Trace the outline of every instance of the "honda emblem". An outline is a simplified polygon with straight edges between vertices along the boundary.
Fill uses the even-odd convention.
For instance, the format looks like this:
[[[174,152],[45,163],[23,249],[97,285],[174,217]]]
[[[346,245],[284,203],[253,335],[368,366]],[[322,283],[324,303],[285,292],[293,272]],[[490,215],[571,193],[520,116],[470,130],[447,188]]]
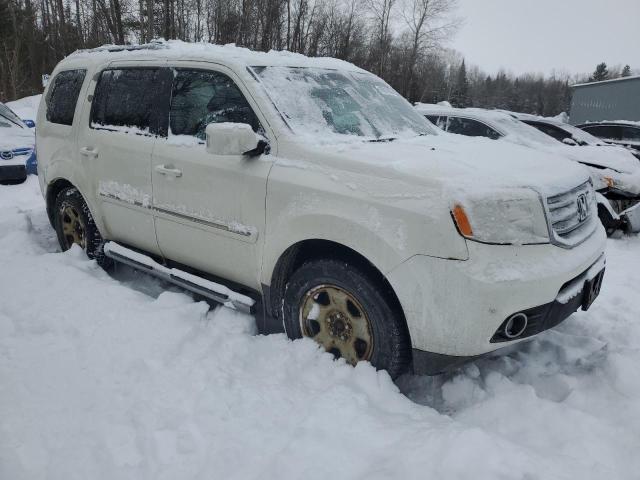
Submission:
[[[576,202],[577,204],[577,208],[578,218],[581,223],[587,218],[588,214],[588,203],[586,194],[580,194],[577,198]]]

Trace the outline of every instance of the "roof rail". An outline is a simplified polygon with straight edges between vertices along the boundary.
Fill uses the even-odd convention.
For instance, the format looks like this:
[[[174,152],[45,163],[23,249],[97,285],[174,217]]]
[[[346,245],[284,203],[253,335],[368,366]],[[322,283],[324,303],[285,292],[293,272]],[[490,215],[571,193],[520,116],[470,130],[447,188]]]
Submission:
[[[106,51],[109,52],[134,51],[143,50],[155,50],[168,49],[169,47],[165,40],[161,39],[157,39],[145,44],[123,45],[104,45],[99,47],[88,49],[82,49],[77,51],[83,53],[102,52]]]

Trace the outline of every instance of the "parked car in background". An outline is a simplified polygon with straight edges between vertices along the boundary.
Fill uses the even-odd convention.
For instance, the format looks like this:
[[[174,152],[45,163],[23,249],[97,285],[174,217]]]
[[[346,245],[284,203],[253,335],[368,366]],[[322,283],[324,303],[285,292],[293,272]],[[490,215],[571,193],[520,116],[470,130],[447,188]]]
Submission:
[[[576,127],[581,129],[592,135],[601,139],[609,143],[620,145],[627,148],[640,160],[640,122],[614,121],[608,121],[606,122],[591,122],[577,125]]]
[[[537,121],[555,134],[543,133],[538,127],[529,125],[517,118],[518,114],[503,111],[472,108],[460,109],[442,105],[417,104],[415,108],[437,126],[449,133],[471,136],[483,137],[495,140],[506,141],[557,154],[586,166],[590,172],[595,189],[605,197],[599,197],[599,217],[610,235],[620,228],[631,232],[632,224],[627,218],[627,210],[640,202],[640,163],[624,149],[605,145],[580,130],[571,131],[571,127],[567,125],[568,133],[550,120]],[[560,137],[564,137],[562,142],[558,142]]]
[[[509,144],[483,145],[441,134],[383,80],[346,62],[282,52],[259,53],[231,46],[189,44],[173,41],[142,46],[108,47],[69,55],[56,66],[37,115],[41,190],[63,251],[77,244],[103,265],[112,260],[121,261],[240,310],[267,313],[257,326],[263,331],[284,330],[292,338],[307,337],[350,364],[366,360],[395,377],[410,368],[431,374],[552,328],[580,308],[587,309],[598,294],[604,270],[605,233],[597,218],[593,187],[584,168],[549,154]]]
[[[33,174],[37,174],[37,163],[35,151],[35,136],[33,131],[10,109],[4,104],[0,103],[0,182],[5,183],[19,183],[24,181],[29,173]]]

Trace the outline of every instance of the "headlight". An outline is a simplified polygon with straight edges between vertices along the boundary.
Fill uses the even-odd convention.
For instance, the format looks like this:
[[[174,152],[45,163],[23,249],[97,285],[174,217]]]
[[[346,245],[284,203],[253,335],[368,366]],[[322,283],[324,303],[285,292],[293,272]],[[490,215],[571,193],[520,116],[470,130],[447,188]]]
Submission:
[[[523,188],[517,189],[502,190],[491,195],[473,196],[468,196],[462,201],[455,203],[452,209],[452,215],[460,233],[468,239],[486,243],[499,244],[525,244],[548,243],[549,239],[548,226],[541,201],[537,193],[532,190]]]

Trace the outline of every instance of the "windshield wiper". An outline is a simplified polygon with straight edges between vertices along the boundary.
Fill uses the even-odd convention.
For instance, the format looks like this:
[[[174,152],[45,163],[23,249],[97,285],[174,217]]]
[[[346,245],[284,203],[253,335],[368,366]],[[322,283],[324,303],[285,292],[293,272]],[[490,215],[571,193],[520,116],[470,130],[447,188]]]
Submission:
[[[387,142],[391,142],[397,140],[397,137],[380,137],[373,139],[367,141],[371,143]]]

